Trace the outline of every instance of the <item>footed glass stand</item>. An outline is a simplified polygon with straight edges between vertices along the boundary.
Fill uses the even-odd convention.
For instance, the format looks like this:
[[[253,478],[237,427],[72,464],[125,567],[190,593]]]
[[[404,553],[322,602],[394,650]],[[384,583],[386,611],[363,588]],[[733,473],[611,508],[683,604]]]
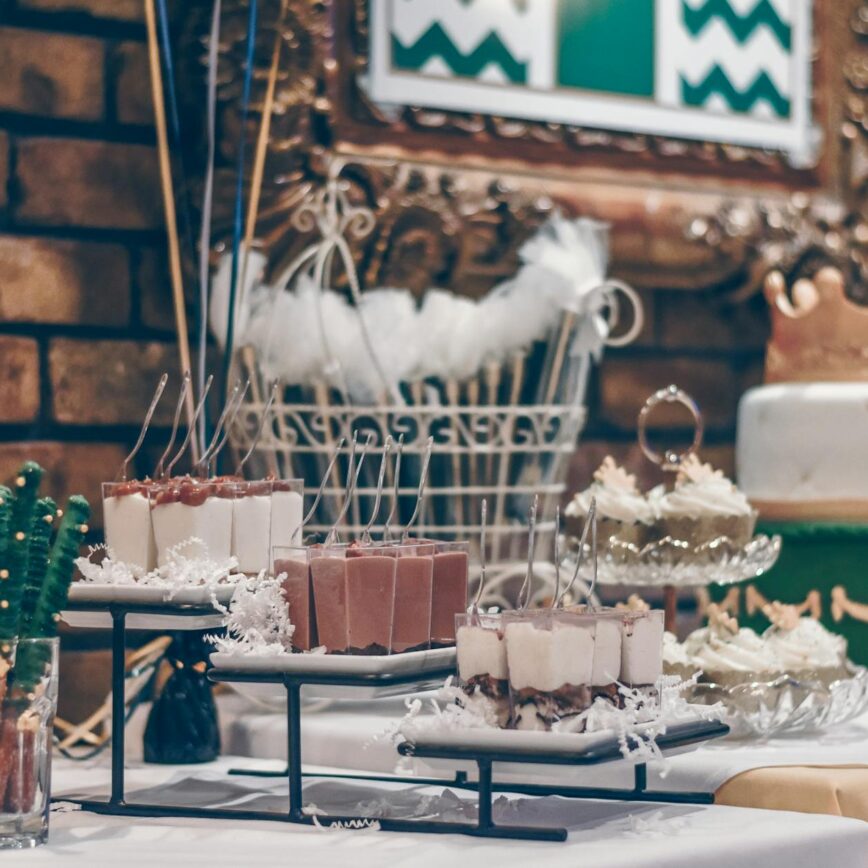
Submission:
[[[312,774],[318,778],[454,787],[479,792],[478,820],[470,822],[306,814],[303,797],[301,688],[306,685],[324,685],[350,688],[380,688],[392,695],[403,687],[409,693],[437,686],[454,673],[454,667],[420,672],[361,674],[247,672],[213,669],[208,673],[211,681],[283,684],[287,697],[287,769],[269,774],[288,778],[288,805],[284,812],[149,804],[126,801],[124,778],[124,727],[113,730],[110,798],[106,799],[70,799],[64,795],[62,801],[79,803],[83,809],[102,814],[136,817],[177,817],[275,821],[309,825],[362,827],[375,821],[382,831],[463,834],[480,837],[550,841],[564,841],[567,829],[496,824],[492,818],[492,799],[494,791],[543,796],[630,801],[712,804],[712,793],[659,792],[647,790],[647,770],[644,764],[635,765],[635,786],[630,789],[555,786],[493,782],[492,765],[498,762],[584,766],[622,759],[616,736],[582,751],[536,752],[457,746],[445,747],[406,742],[397,748],[402,755],[472,762],[478,767],[479,782],[470,781],[462,771],[452,779],[363,774]],[[179,621],[177,628],[202,629],[203,620],[218,614],[212,607],[189,606],[81,603],[69,610],[110,613],[112,622],[112,704],[114,720],[124,720],[125,628],[127,615],[171,615]],[[663,753],[727,734],[729,729],[724,723],[702,721],[676,725],[656,740]]]

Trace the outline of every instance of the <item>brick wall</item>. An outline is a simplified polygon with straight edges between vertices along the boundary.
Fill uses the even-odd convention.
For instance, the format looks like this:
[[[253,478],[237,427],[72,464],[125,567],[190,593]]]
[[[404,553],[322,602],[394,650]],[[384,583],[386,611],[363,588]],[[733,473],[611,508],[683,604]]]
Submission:
[[[48,489],[60,496],[78,490],[98,505],[100,481],[113,478],[136,433],[160,370],[177,371],[171,302],[163,257],[164,236],[141,0],[0,0],[0,371],[0,478],[8,478],[22,458],[33,457],[49,469]]]
[[[36,458],[51,471],[50,488],[59,495],[79,490],[97,504],[99,482],[113,477],[136,432],[160,370],[177,371],[171,303],[163,255],[164,240],[141,0],[0,0],[0,283],[0,478],[7,478],[25,455]],[[668,291],[649,276],[645,292],[647,324],[636,346],[610,353],[592,385],[588,427],[571,472],[571,486],[584,486],[602,456],[611,451],[650,483],[656,478],[635,445],[635,417],[643,401],[653,391],[673,380],[691,391],[706,409],[708,457],[731,473],[736,405],[742,390],[759,380],[767,326],[762,298],[733,308],[712,297]],[[661,417],[675,443],[686,439],[682,416]],[[173,400],[163,401],[163,425]]]

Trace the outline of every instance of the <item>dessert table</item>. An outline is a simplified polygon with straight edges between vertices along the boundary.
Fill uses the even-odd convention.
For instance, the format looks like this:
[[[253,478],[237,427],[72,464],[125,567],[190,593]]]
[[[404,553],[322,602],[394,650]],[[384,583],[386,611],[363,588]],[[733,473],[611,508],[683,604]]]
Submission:
[[[732,739],[713,740],[684,755],[672,757],[665,764],[649,763],[648,785],[660,790],[714,792],[716,804],[831,814],[854,817],[868,822],[868,714],[826,732],[768,739],[764,741]],[[397,758],[393,745],[383,734],[404,711],[402,700],[382,700],[366,703],[321,703],[306,715],[302,745],[305,761],[316,765],[335,766],[384,774],[394,772]],[[286,730],[283,714],[252,711],[248,701],[232,695],[219,697],[224,749],[234,755],[273,759],[286,758]],[[631,768],[617,764],[605,767],[570,769],[570,778],[577,786],[631,786]],[[424,777],[441,777],[444,771],[432,768],[419,758],[403,768]]]
[[[4,864],[25,866],[61,863],[68,868],[123,864],[127,866],[264,865],[292,863],[313,866],[343,866],[351,859],[353,866],[433,866],[473,860],[482,865],[525,866],[539,860],[544,846],[546,865],[649,866],[702,868],[736,863],[745,868],[779,865],[797,868],[828,864],[844,868],[862,867],[868,847],[868,824],[845,818],[718,806],[653,805],[501,796],[495,806],[495,818],[514,823],[559,823],[570,829],[565,844],[483,841],[460,836],[399,833],[379,834],[372,830],[328,830],[269,822],[228,822],[184,819],[115,818],[54,806],[49,845],[32,851],[4,854]],[[225,757],[215,763],[189,767],[131,765],[128,778],[132,790],[174,781],[166,798],[201,798],[205,792],[214,802],[243,802],[245,789],[256,790],[260,801],[286,800],[278,788],[286,785],[261,778],[226,777],[225,770],[240,759]],[[405,807],[413,799],[435,798],[425,806],[453,814],[464,810],[464,798],[454,791],[437,802],[438,789],[382,784],[359,784],[358,799],[372,806],[390,789],[390,803]],[[60,759],[55,766],[55,793],[105,782],[106,762],[102,759],[84,766]],[[346,784],[337,789],[328,781],[313,779],[305,786],[305,796],[322,808],[347,795]],[[248,766],[273,768],[277,764],[247,759]]]

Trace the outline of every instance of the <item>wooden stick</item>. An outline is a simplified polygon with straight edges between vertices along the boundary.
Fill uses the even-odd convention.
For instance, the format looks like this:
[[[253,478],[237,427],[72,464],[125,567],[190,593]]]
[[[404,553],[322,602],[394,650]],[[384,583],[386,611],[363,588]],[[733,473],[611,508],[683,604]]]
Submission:
[[[839,585],[832,588],[832,601],[831,608],[833,619],[837,622],[842,620],[845,614],[856,620],[860,621],[864,623],[868,623],[868,604],[860,603],[849,600],[845,588]]]
[[[178,341],[181,373],[192,370],[179,244],[166,124],[161,65],[157,38],[154,0],[145,0],[145,6],[152,93],[157,134],[161,184],[165,214],[175,319]],[[193,424],[194,401],[191,389],[187,395],[185,406],[188,426]],[[190,445],[194,463],[198,460],[199,454],[198,444],[195,437]]]

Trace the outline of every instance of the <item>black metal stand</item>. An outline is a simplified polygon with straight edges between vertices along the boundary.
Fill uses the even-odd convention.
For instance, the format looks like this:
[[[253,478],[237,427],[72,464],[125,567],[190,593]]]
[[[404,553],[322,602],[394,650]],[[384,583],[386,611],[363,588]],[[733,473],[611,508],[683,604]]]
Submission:
[[[468,781],[465,773],[459,772],[453,780],[445,779],[359,774],[313,774],[317,777],[344,780],[389,782],[464,788],[478,792],[478,816],[476,822],[467,822],[334,816],[318,817],[304,811],[301,736],[301,687],[307,685],[343,686],[349,688],[407,686],[408,692],[441,682],[455,671],[450,668],[422,673],[348,674],[310,673],[269,673],[211,670],[208,677],[214,682],[282,683],[287,693],[287,739],[288,761],[285,771],[258,774],[288,778],[288,803],[286,812],[217,808],[200,808],[126,802],[125,798],[123,725],[113,727],[111,793],[108,800],[70,799],[88,811],[117,816],[210,818],[244,820],[265,820],[303,824],[357,828],[373,826],[386,831],[405,831],[544,841],[565,841],[567,829],[497,825],[492,818],[493,792],[505,791],[528,795],[632,801],[712,804],[713,794],[648,791],[646,765],[635,765],[635,786],[630,790],[504,783],[493,782],[492,765],[497,762],[588,766],[622,758],[616,739],[582,753],[556,752],[507,751],[459,746],[433,747],[405,742],[397,749],[406,756],[472,761],[478,767],[478,783]],[[165,607],[124,604],[77,604],[69,609],[110,612],[112,619],[112,705],[114,722],[124,720],[125,631],[127,614],[168,614]],[[697,722],[656,738],[663,751],[726,735],[729,727],[718,722]],[[181,606],[171,608],[172,615],[201,616],[215,613],[211,607]]]

